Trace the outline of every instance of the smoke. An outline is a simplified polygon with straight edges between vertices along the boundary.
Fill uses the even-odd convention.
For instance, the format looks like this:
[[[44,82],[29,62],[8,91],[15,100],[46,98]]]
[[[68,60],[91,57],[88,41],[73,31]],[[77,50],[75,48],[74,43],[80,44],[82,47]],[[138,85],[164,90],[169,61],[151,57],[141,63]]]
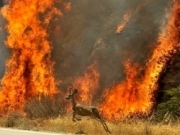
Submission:
[[[67,87],[72,85],[73,81],[78,77],[82,75],[86,68],[95,61],[98,62],[100,74],[99,87],[98,92],[94,98],[96,100],[100,97],[104,89],[124,79],[124,67],[122,64],[123,61],[130,60],[143,66],[144,65],[154,46],[159,33],[162,31],[162,26],[166,21],[166,12],[169,8],[170,2],[169,0],[130,0],[90,0],[92,1],[84,0],[71,0],[72,9],[69,13],[65,14],[63,18],[57,20],[55,24],[60,24],[59,30],[53,31],[50,38],[52,40],[53,48],[52,56],[55,62],[55,75],[57,79],[62,80],[62,82],[60,86],[62,90],[66,90]],[[121,33],[117,34],[115,32],[118,25],[123,19],[123,15],[128,11],[131,11],[131,17]]]
[[[0,16],[0,80],[3,76],[5,71],[5,63],[10,53],[10,52],[6,46],[5,45],[5,41],[7,34],[5,28],[6,21],[5,20],[2,16],[1,14]]]
[[[5,27],[6,23],[6,21],[3,17],[1,13],[0,15],[0,80],[3,76],[5,71],[5,64],[7,59],[10,54],[10,50],[5,46],[5,42],[7,34]],[[1,0],[0,3],[0,8],[1,8],[9,3],[9,0]]]
[[[161,29],[162,24],[165,22],[165,15],[169,5],[169,0],[97,0],[63,0],[68,3],[71,3],[72,8],[70,12],[62,11],[64,15],[62,18],[54,18],[49,28],[49,39],[52,43],[53,47],[52,58],[55,62],[55,71],[54,73],[57,80],[61,80],[61,84],[59,86],[62,91],[65,91],[67,87],[71,86],[75,79],[83,74],[86,68],[97,60],[100,73],[99,87],[96,95],[94,98],[95,102],[100,97],[104,89],[124,79],[124,66],[121,64],[128,59],[141,65],[144,65],[151,51]],[[9,51],[4,45],[4,41],[6,38],[6,34],[4,27],[5,21],[1,16],[0,24],[3,30],[0,33],[1,40],[0,51],[0,74],[2,78],[4,71],[4,64],[8,57]],[[121,33],[117,34],[115,32],[118,25],[123,19],[123,15],[130,10],[132,13],[130,19]],[[58,2],[56,6],[62,9],[63,4]]]

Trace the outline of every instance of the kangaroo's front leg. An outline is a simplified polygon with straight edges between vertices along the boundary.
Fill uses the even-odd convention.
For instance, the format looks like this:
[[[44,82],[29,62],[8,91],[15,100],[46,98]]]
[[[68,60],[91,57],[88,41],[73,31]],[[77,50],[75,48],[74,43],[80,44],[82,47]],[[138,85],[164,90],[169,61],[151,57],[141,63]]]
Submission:
[[[79,121],[81,121],[81,119],[76,117],[75,118]]]
[[[82,119],[76,117],[76,112],[74,110],[73,115],[73,121],[75,121],[75,119],[79,121]]]
[[[73,110],[73,114],[72,121],[77,122],[75,120],[75,116],[76,114]]]

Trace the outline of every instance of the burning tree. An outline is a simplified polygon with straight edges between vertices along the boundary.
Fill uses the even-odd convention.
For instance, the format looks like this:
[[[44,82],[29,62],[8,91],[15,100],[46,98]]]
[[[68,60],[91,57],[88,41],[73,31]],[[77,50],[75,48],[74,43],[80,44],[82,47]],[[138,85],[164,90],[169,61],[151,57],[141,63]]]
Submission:
[[[138,67],[135,63],[134,67],[130,62],[125,62],[125,66],[126,80],[116,85],[109,90],[105,95],[104,100],[100,106],[101,109],[106,118],[118,120],[123,117],[126,117],[130,115],[138,112],[148,114],[153,106],[153,97],[158,88],[158,82],[162,72],[166,69],[168,62],[172,59],[175,54],[179,52],[180,48],[180,42],[179,38],[180,30],[180,5],[179,1],[174,0],[170,15],[169,20],[166,27],[166,32],[159,35],[158,39],[158,43],[152,52],[152,56],[149,59],[144,67]],[[143,68],[143,76],[140,76],[139,73],[142,73],[141,70]]]
[[[54,64],[51,60],[51,49],[52,51],[51,43],[47,40],[48,36],[47,29],[51,20],[55,15],[62,16],[62,14],[54,5],[54,0],[45,0],[41,1],[37,0],[11,0],[9,5],[4,7],[2,11],[4,17],[7,19],[8,23],[6,27],[9,34],[7,39],[6,44],[12,51],[12,55],[8,61],[6,65],[7,69],[5,75],[1,81],[2,87],[0,94],[0,113],[17,110],[22,110],[26,100],[41,93],[51,96],[57,92],[56,83],[53,74],[53,64]]]
[[[3,8],[2,12],[8,23],[6,27],[9,35],[5,44],[12,50],[12,55],[8,61],[6,67],[7,67],[5,75],[1,82],[2,87],[0,93],[0,113],[16,110],[22,110],[26,101],[32,97],[37,96],[41,93],[51,96],[57,93],[56,82],[53,75],[54,62],[51,59],[51,53],[52,49],[51,44],[48,40],[49,36],[47,32],[50,23],[55,15],[62,16],[62,13],[55,6],[54,0],[11,0],[9,5]],[[142,67],[138,64],[130,61],[125,61],[124,64],[126,76],[125,80],[114,85],[113,87],[107,88],[103,97],[103,101],[100,105],[100,109],[105,117],[110,120],[114,119],[119,120],[120,118],[128,116],[135,113],[139,113],[148,114],[153,106],[153,97],[158,88],[158,82],[162,72],[166,69],[168,61],[178,52],[180,47],[179,40],[180,24],[179,22],[180,10],[179,1],[175,0],[173,2],[172,12],[166,27],[166,32],[159,35],[156,47],[155,47],[151,53],[152,54],[146,62],[146,65]],[[99,68],[97,68],[101,58],[100,60],[88,67],[83,76],[76,79],[72,85],[82,90],[80,95],[81,101],[91,104],[96,94],[102,92],[96,91],[101,88],[99,79],[103,78]],[[122,31],[129,22],[131,22],[132,11],[126,13],[124,16],[124,20],[119,26],[116,31],[117,35]],[[66,6],[65,10],[68,11],[71,9],[71,4],[65,4]],[[135,13],[144,5],[148,4],[147,0],[143,5],[136,8]],[[104,45],[96,48],[96,52],[107,46]],[[89,15],[94,17],[95,11],[92,14],[88,11]],[[88,56],[89,51],[85,51],[85,56]],[[78,37],[76,31],[73,36]],[[102,9],[103,13],[106,14],[106,10]],[[60,0],[59,3],[64,5],[62,1]],[[86,2],[91,5],[91,1]],[[96,1],[93,2],[95,3],[102,4]],[[98,14],[99,19],[102,16]],[[98,31],[102,31],[105,29],[100,29]],[[109,51],[103,54],[107,55]],[[97,12],[101,13],[101,10]],[[84,28],[88,25],[84,25]],[[59,26],[58,29],[62,29]],[[105,40],[109,40],[109,36],[108,38]],[[102,19],[101,21],[107,19]],[[106,56],[103,60],[107,58]]]

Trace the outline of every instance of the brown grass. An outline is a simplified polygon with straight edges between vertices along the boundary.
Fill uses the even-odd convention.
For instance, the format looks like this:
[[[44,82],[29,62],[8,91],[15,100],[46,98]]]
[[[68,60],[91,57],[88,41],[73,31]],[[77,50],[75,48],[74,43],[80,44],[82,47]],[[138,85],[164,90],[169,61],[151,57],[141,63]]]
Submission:
[[[71,121],[71,116],[66,116],[53,119],[29,119],[25,117],[16,114],[13,114],[0,118],[0,126],[3,127],[8,127],[22,129],[28,130],[43,131],[47,131],[61,133],[72,133],[76,134],[101,135],[109,135],[109,133],[106,133],[101,124],[101,123],[93,119],[88,118],[84,118],[80,121],[76,122]],[[123,122],[120,122],[116,124],[108,122],[107,123],[108,126],[112,133],[112,135],[179,135],[180,131],[180,124],[178,123],[168,123],[170,124],[154,123],[146,120],[130,119]]]

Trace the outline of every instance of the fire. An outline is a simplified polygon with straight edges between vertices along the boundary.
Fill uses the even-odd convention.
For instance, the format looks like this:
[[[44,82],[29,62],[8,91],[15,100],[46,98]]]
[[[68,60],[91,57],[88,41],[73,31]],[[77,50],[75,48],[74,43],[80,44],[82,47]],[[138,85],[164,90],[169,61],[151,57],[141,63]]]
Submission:
[[[92,102],[93,97],[96,92],[97,88],[98,90],[99,83],[99,79],[100,75],[97,67],[97,62],[92,63],[89,67],[88,66],[83,76],[76,79],[74,83],[73,82],[73,87],[74,87],[78,89],[79,89],[80,94],[79,95],[79,100],[82,100],[80,101],[87,104],[91,104]]]
[[[23,110],[23,107],[26,100],[41,93],[49,95],[54,95],[57,91],[56,84],[55,80],[53,76],[53,64],[54,64],[51,60],[51,43],[47,40],[48,36],[47,29],[49,24],[51,20],[55,15],[62,16],[62,13],[56,8],[55,8],[53,0],[11,0],[9,5],[3,8],[2,12],[3,16],[7,19],[8,23],[6,27],[9,35],[7,38],[6,44],[12,51],[12,55],[8,61],[6,65],[7,69],[4,77],[1,82],[2,87],[0,93],[0,113],[2,113],[17,110]]]
[[[115,33],[120,33],[124,28],[129,21],[129,20],[131,16],[131,12],[129,11],[123,16],[123,20],[118,26]]]
[[[109,91],[106,93],[105,100],[101,106],[100,107],[101,110],[106,117],[111,120],[118,120],[122,117],[126,117],[132,113],[137,113],[142,112],[146,113],[149,108],[152,104],[150,100],[151,97],[147,90],[143,88],[142,87],[140,84],[142,80],[141,79],[139,76],[138,71],[139,68],[138,64],[132,64],[130,63],[132,62],[128,61],[124,63],[126,76],[126,80],[116,85],[111,87]]]
[[[123,16],[123,20],[118,26],[115,33],[121,33],[121,32],[125,27],[129,21],[131,17],[135,14],[142,8],[150,2],[150,0],[148,0],[138,6],[136,7],[134,11],[130,10],[126,12]]]
[[[124,64],[125,66],[126,80],[116,85],[109,90],[105,95],[103,103],[99,106],[103,114],[107,119],[111,120],[113,119],[118,120],[123,117],[126,117],[132,114],[139,113],[148,114],[153,106],[153,94],[158,88],[158,81],[161,74],[165,69],[167,65],[167,62],[171,60],[174,55],[180,51],[180,41],[179,37],[180,31],[180,2],[174,0],[172,10],[171,15],[167,24],[166,32],[159,35],[158,40],[158,45],[154,49],[151,56],[143,68],[144,72],[142,74],[141,68],[136,64],[132,64],[128,61]]]
[[[65,3],[63,3],[64,7],[66,12],[70,12],[71,10],[71,3],[69,2]]]

